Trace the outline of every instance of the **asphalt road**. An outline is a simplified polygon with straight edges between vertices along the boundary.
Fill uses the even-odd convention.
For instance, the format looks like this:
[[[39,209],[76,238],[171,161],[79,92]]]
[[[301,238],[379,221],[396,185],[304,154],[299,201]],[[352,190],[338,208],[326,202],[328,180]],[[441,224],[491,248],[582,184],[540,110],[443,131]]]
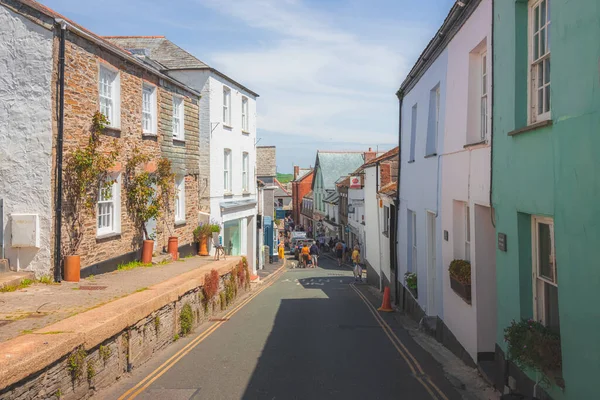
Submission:
[[[136,399],[266,399],[270,400],[297,399],[400,399],[414,400],[427,399],[452,400],[461,398],[444,376],[441,368],[431,356],[415,343],[391,315],[374,311],[379,304],[365,284],[355,284],[350,269],[338,269],[336,262],[321,257],[319,269],[290,269],[274,279],[273,283],[215,329],[215,323],[200,327],[193,335],[178,342],[116,385],[95,397],[105,399],[130,398],[137,393]],[[167,371],[159,366],[191,342],[204,338]]]

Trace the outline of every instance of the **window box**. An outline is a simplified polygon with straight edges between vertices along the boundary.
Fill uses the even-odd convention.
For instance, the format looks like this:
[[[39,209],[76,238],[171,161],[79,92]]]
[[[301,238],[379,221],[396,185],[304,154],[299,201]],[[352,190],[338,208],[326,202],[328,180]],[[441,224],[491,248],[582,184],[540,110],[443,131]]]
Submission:
[[[471,284],[465,284],[459,281],[451,275],[450,276],[451,287],[455,293],[463,299],[466,303],[471,304]]]
[[[463,260],[453,260],[450,265],[449,269],[451,289],[468,304],[471,305],[471,265],[469,261]]]

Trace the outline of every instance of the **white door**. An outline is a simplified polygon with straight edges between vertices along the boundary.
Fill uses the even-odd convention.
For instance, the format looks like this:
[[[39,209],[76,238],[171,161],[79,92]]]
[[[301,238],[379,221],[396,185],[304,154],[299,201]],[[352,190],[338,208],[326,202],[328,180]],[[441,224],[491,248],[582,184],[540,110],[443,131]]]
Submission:
[[[428,211],[427,215],[427,287],[428,298],[427,299],[427,314],[431,316],[437,315],[435,291],[436,285],[436,217],[434,213]]]

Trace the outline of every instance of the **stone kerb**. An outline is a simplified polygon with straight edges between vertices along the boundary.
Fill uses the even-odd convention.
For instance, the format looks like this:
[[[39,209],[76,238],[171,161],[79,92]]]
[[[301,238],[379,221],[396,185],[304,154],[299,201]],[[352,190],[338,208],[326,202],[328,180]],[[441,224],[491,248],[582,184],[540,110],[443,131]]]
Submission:
[[[203,286],[205,274],[213,269],[217,270],[221,277],[230,273],[242,261],[241,257],[231,257],[226,260],[217,261],[150,287],[146,290],[135,293],[68,318],[45,327],[30,334],[23,335],[0,344],[0,395],[4,389],[41,371],[67,356],[80,345],[86,350],[91,350],[111,338],[115,337],[162,308],[171,304],[176,304],[185,295]]]

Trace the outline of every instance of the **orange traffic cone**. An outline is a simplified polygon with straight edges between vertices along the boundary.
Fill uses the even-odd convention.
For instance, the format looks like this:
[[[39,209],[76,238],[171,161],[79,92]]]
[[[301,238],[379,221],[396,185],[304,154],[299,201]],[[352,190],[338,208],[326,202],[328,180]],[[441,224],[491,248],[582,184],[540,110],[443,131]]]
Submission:
[[[394,311],[391,306],[390,291],[389,287],[385,287],[384,291],[384,295],[382,305],[378,310],[379,311],[388,312],[392,312]]]

